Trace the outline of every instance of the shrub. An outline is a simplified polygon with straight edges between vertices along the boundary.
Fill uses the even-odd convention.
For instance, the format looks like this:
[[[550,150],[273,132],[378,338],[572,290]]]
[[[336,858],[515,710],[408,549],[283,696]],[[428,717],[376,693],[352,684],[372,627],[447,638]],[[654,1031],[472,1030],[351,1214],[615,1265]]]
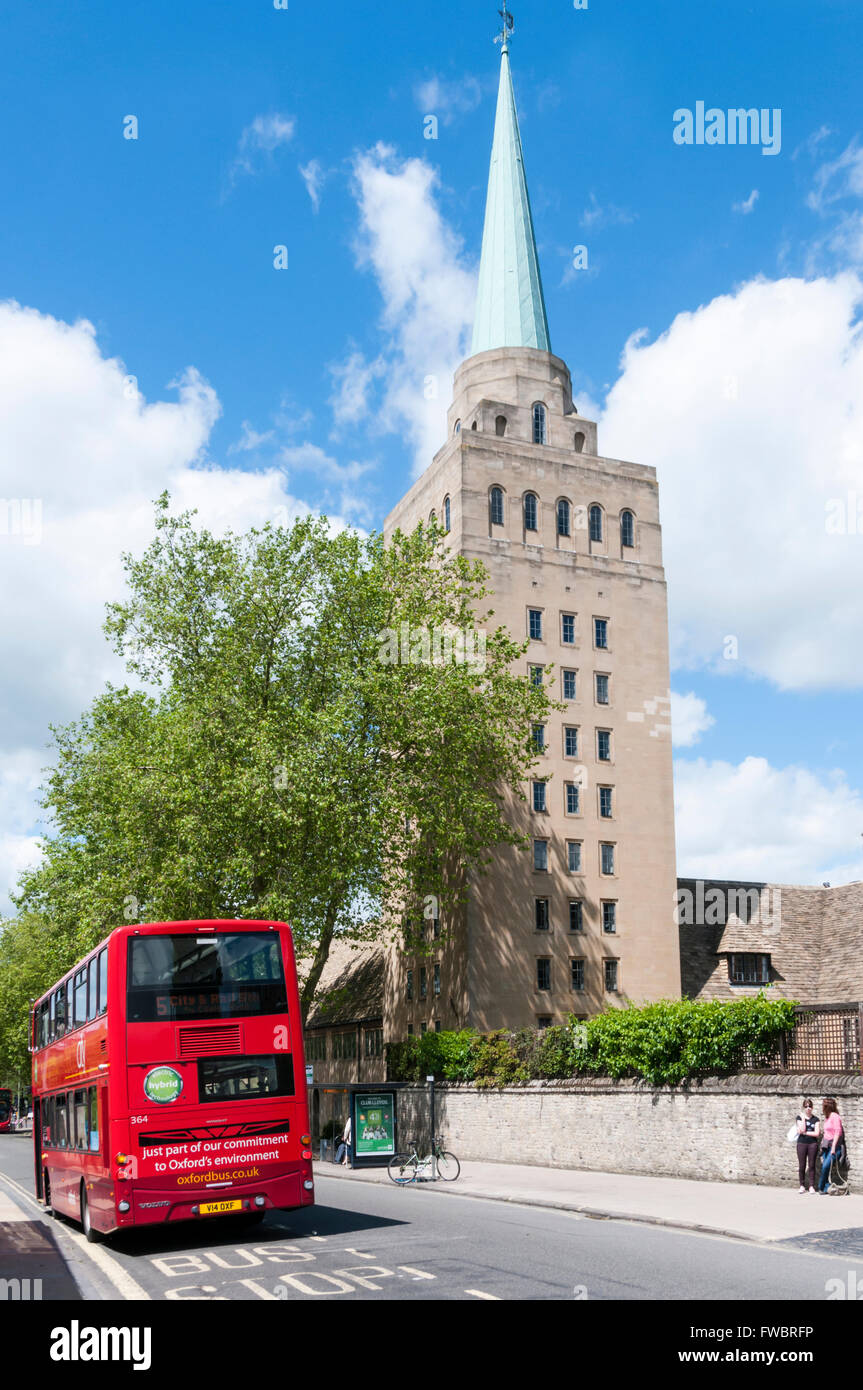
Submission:
[[[484,1034],[473,1031],[430,1033],[387,1046],[390,1079],[417,1082],[430,1075],[445,1081],[469,1081],[483,1088],[520,1084],[533,1079],[566,1079],[584,1073],[615,1078],[640,1077],[656,1085],[675,1085],[699,1076],[728,1074],[740,1068],[747,1051],[755,1062],[769,1063],[783,1034],[794,1025],[794,1003],[759,996],[733,1001],[666,1000],[641,1007],[611,1008],[580,1025],[572,1016],[567,1025],[513,1033],[502,1030]]]

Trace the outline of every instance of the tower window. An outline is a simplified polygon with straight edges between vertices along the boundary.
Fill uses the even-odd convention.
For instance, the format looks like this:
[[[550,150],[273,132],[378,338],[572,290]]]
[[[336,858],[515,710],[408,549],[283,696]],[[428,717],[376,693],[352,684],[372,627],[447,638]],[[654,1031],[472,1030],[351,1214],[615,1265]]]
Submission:
[[[626,510],[621,515],[621,545],[624,547],[634,547],[635,542],[634,533],[634,517],[631,511]]]
[[[618,961],[613,959],[606,959],[604,962],[604,980],[606,992],[618,992],[619,987],[618,976]]]
[[[451,508],[449,495],[444,500],[443,510],[444,526],[445,531],[449,533],[451,526]]]
[[[454,427],[454,434],[460,433],[461,429],[461,420],[456,420]]]
[[[545,404],[538,402],[533,405],[533,442],[536,444],[545,444],[547,441],[547,416]]]
[[[531,640],[542,641],[542,610],[534,609],[528,609],[529,623],[529,636]]]
[[[500,415],[496,417],[495,426],[496,437],[504,437],[506,432],[507,424],[506,416]]]
[[[612,901],[602,901],[602,919],[603,931],[608,934],[615,934],[617,922],[616,913],[616,902]]]
[[[571,987],[573,991],[580,992],[584,990],[584,965],[585,963],[583,959],[571,959]]]
[[[570,503],[565,499],[561,499],[557,505],[557,534],[561,536],[570,537]]]
[[[591,542],[601,543],[603,538],[603,519],[602,508],[597,505],[592,505],[589,511],[589,537]]]
[[[575,451],[579,453],[584,452],[585,436],[583,432],[579,431],[575,433],[574,442]]]
[[[580,815],[580,790],[579,785],[573,782],[565,782],[566,812],[569,815]]]
[[[504,499],[503,490],[499,487],[492,487],[490,494],[490,521],[492,525],[502,526],[504,523]]]
[[[537,959],[537,989],[540,991],[550,991],[551,987],[551,961],[549,958],[541,959]]]
[[[524,527],[526,531],[538,531],[538,514],[537,499],[534,494],[528,493],[524,499]]]

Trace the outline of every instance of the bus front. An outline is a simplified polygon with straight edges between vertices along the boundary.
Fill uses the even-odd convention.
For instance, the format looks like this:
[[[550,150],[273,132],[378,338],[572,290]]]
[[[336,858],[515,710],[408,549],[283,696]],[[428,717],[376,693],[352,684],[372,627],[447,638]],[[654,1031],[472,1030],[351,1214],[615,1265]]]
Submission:
[[[311,1204],[314,1199],[307,1097],[295,962],[289,927],[278,922],[214,921],[152,924],[121,929],[126,951],[115,979],[124,986],[125,1042],[124,1095],[112,1062],[111,1153],[118,1227],[232,1214],[260,1220],[268,1209],[292,1209]]]

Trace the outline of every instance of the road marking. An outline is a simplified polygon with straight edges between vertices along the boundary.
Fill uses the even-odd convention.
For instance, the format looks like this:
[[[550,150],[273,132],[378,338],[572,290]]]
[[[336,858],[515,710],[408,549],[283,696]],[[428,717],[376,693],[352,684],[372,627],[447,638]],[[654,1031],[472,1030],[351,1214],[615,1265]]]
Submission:
[[[483,1291],[472,1289],[468,1289],[464,1292],[469,1295],[473,1296],[482,1300],[495,1301],[502,1301],[499,1297]]]
[[[373,1260],[377,1257],[373,1254],[369,1254],[349,1247],[345,1249],[345,1253],[349,1253],[363,1259]]]
[[[425,1280],[430,1279],[432,1280],[436,1278],[434,1275],[410,1266],[397,1266],[398,1269],[411,1275],[416,1279],[421,1279]]]
[[[76,1244],[82,1253],[87,1255],[113,1285],[124,1300],[131,1301],[151,1301],[151,1295],[128,1274],[122,1265],[97,1244],[88,1243],[82,1233],[58,1225],[57,1229]],[[2,1178],[19,1192],[37,1211],[43,1219],[46,1213],[32,1195],[4,1173]]]

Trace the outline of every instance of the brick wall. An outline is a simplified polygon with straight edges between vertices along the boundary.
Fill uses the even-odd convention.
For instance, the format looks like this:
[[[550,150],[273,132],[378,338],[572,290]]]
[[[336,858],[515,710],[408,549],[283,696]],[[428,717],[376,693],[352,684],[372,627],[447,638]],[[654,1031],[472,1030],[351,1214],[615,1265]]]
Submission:
[[[820,1114],[820,1100],[826,1093],[837,1097],[855,1174],[863,1183],[863,1077],[845,1075],[748,1075],[706,1080],[689,1088],[653,1088],[641,1082],[592,1079],[542,1083],[490,1092],[467,1086],[436,1087],[436,1129],[462,1160],[514,1162],[532,1165],[796,1186],[796,1149],[784,1138],[806,1095],[812,1097]],[[419,1088],[397,1092],[400,1143],[414,1136],[426,1142],[429,1134],[427,1090]]]

